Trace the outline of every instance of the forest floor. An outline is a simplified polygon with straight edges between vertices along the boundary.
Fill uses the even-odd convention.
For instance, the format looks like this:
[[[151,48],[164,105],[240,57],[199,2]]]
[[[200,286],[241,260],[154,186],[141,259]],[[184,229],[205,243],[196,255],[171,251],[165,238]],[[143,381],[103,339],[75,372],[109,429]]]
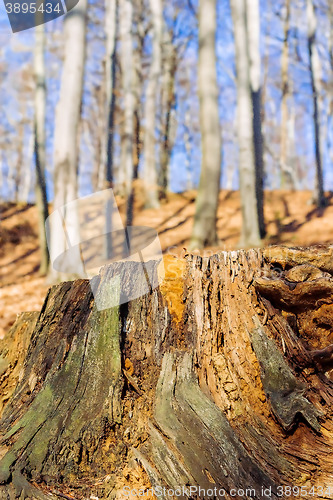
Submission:
[[[0,338],[2,338],[14,322],[18,312],[40,310],[46,293],[49,286],[44,277],[40,277],[38,272],[40,258],[37,232],[37,214],[35,206],[29,205],[8,203],[0,205]],[[328,206],[321,210],[317,209],[310,203],[311,195],[309,191],[297,192],[276,191],[265,193],[265,217],[267,225],[267,236],[263,245],[282,244],[293,246],[307,246],[315,244],[329,244],[333,242],[333,194],[328,196]],[[163,203],[160,209],[151,209],[143,210],[139,198],[135,205],[133,225],[154,227],[158,232],[163,252],[175,255],[181,255],[189,244],[193,222],[196,192],[192,191],[181,194],[171,194],[167,202]],[[229,250],[236,249],[240,238],[241,216],[239,193],[221,191],[218,215],[218,232],[221,243],[219,247],[207,249],[201,254],[210,255],[219,250]],[[120,212],[124,215],[125,203],[118,199]]]

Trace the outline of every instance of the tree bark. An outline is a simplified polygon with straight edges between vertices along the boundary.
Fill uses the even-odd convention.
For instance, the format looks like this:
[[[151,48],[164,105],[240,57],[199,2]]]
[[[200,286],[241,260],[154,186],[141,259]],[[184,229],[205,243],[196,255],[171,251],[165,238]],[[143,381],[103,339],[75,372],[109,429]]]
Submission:
[[[217,245],[218,241],[216,222],[221,173],[221,134],[218,104],[218,93],[216,63],[216,48],[215,44],[216,30],[216,0],[200,0],[199,5],[199,50],[198,79],[200,110],[201,150],[202,157],[200,181],[196,203],[194,223],[191,241],[191,249]]]
[[[238,490],[248,490],[247,498],[291,498],[289,486],[301,488],[314,498],[329,498],[332,492],[330,451],[333,443],[332,401],[333,337],[333,247],[295,248],[272,247],[265,250],[222,252],[209,258],[187,255],[182,259],[166,256],[162,263],[147,262],[146,272],[160,281],[159,288],[119,307],[97,311],[93,296],[107,300],[113,293],[118,297],[144,286],[138,262],[120,263],[107,267],[90,283],[86,280],[64,283],[50,289],[40,315],[21,316],[6,341],[8,346],[0,352],[0,375],[1,401],[4,407],[1,421],[0,498],[49,498],[49,492],[56,498],[124,498],[128,488],[185,488],[181,498],[245,498]],[[26,353],[16,362],[15,342],[21,342],[20,353]],[[201,493],[189,491],[189,486],[202,488]],[[160,498],[177,498],[162,491]],[[9,399],[4,398],[6,389],[13,393]]]
[[[39,236],[41,259],[39,271],[43,275],[47,274],[49,263],[49,254],[47,244],[45,228],[45,223],[48,216],[48,207],[45,176],[46,160],[46,136],[45,127],[46,105],[46,85],[44,52],[45,50],[45,29],[43,24],[35,27],[34,71],[36,88],[35,91],[35,151],[36,183],[35,194],[38,213],[38,218]]]
[[[313,196],[313,200],[319,208],[325,206],[324,186],[323,175],[321,143],[321,136],[320,115],[321,117],[320,104],[321,76],[321,65],[316,43],[316,36],[317,20],[313,0],[307,0],[307,12],[308,34],[308,50],[310,66],[310,73],[313,101],[313,117],[314,131],[315,161],[316,167],[315,186]]]

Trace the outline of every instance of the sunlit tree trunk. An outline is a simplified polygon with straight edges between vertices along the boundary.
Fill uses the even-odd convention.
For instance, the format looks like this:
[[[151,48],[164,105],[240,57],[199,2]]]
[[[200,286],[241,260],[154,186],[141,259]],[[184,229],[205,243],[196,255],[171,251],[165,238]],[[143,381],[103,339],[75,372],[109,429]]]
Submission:
[[[24,175],[21,192],[21,199],[26,202],[29,200],[29,196],[31,188],[32,174],[32,169],[34,153],[34,138],[31,134],[29,137],[25,155],[25,170]]]
[[[175,46],[174,48],[170,34],[166,26],[163,46],[162,93],[162,101],[161,105],[162,115],[161,138],[162,142],[160,152],[160,170],[159,183],[161,191],[161,197],[166,198],[169,187],[170,180],[169,177],[169,165],[172,146],[170,134],[171,129],[172,113],[174,107],[175,97],[175,76],[177,65],[177,56]]]
[[[191,163],[192,151],[192,143],[190,130],[191,124],[191,115],[189,105],[185,111],[184,120],[184,143],[186,154],[185,162],[186,178],[186,189],[189,190],[193,189],[193,175]]]
[[[45,223],[48,216],[48,208],[45,176],[46,160],[46,136],[45,127],[46,105],[46,89],[45,66],[45,31],[43,23],[35,28],[34,70],[35,80],[35,121],[34,125],[35,131],[34,137],[35,143],[36,186],[35,190],[36,204],[38,212],[39,239],[40,245],[40,274],[46,274],[48,270],[49,260],[49,254],[47,246],[45,227]]]
[[[24,123],[23,114],[24,110],[21,104],[22,119],[18,122],[17,146],[17,158],[14,177],[15,181],[15,202],[18,203],[22,200],[20,195],[21,195],[22,180],[23,176],[25,158],[24,157]]]
[[[259,40],[259,5],[257,0],[236,0],[231,2],[231,6],[234,29],[237,81],[237,97],[239,156],[240,189],[242,209],[242,231],[240,244],[246,247],[259,245],[264,232],[263,205],[263,166],[260,108],[260,63]]]
[[[159,202],[156,141],[156,127],[157,123],[156,116],[158,91],[161,74],[161,64],[162,60],[161,56],[162,36],[163,19],[162,10],[162,0],[150,0],[150,7],[152,19],[152,56],[150,70],[145,99],[145,126],[143,151],[144,157],[144,167],[143,176],[145,192],[145,203],[147,207],[159,207]]]
[[[133,166],[130,191],[127,197],[126,206],[126,226],[132,226],[133,224],[135,199],[137,192],[137,186],[136,181],[138,178],[138,173],[142,147],[141,132],[141,107],[142,85],[142,74],[141,70],[144,44],[144,39],[139,36],[139,41],[138,48],[133,53],[133,60],[134,64],[133,79],[134,111],[134,125],[132,151]]]
[[[102,155],[103,162],[103,168],[100,168],[100,174],[99,185],[108,188],[112,188],[114,179],[113,164],[113,150],[114,128],[115,98],[116,66],[116,50],[117,28],[117,22],[118,0],[106,0],[105,4],[106,14],[105,26],[106,42],[105,84],[106,88],[106,114],[105,118],[106,128],[105,141],[103,141],[104,151]],[[104,252],[107,259],[111,257],[112,253],[112,208],[109,201],[105,209],[105,245]],[[100,175],[103,171],[103,177]]]
[[[260,11],[259,0],[247,0],[246,5],[246,11],[247,33],[250,62],[250,77],[253,117],[253,132],[255,160],[256,184],[257,212],[260,236],[262,239],[265,235],[264,212],[263,208],[264,202],[263,184],[264,182],[263,145],[261,117],[261,64],[260,41]]]
[[[196,205],[195,217],[191,243],[191,248],[201,248],[205,246],[216,245],[218,241],[216,222],[221,172],[221,133],[219,117],[215,38],[216,34],[216,0],[200,0],[199,5],[199,51],[198,78],[200,109],[201,142],[202,156],[200,181]]]
[[[288,138],[288,125],[289,121],[288,102],[290,95],[289,68],[289,42],[290,20],[291,3],[290,0],[286,0],[285,7],[285,14],[283,32],[283,42],[281,62],[282,97],[281,102],[281,132],[280,155],[281,186],[284,188],[294,188],[293,181],[293,176],[290,171],[291,167],[289,163]]]
[[[87,0],[81,0],[77,6],[66,15],[64,22],[64,59],[61,83],[60,96],[56,111],[54,146],[54,209],[56,210],[77,198],[78,155],[79,151],[78,131],[80,118],[83,88],[83,81],[86,52],[86,18]],[[78,241],[79,225],[76,211],[67,207],[63,214],[63,223],[70,241]],[[55,225],[51,229],[51,258],[63,254],[66,249],[66,241],[64,231],[57,231]],[[75,275],[83,275],[83,267],[78,248],[77,252],[73,251],[63,264],[64,272]],[[49,279],[54,280],[63,278],[60,273],[52,268]]]
[[[5,198],[4,199],[3,187],[4,183],[3,166],[4,162],[3,161],[4,156],[2,150],[0,153],[0,201],[3,202]]]
[[[133,46],[132,33],[133,11],[133,5],[131,0],[120,0],[119,5],[119,20],[120,28],[121,50],[122,85],[123,91],[123,116],[121,146],[121,157],[119,174],[118,179],[119,186],[121,194],[130,194],[133,174],[133,150],[134,128],[134,119],[135,99],[133,91]]]
[[[320,104],[321,78],[321,65],[318,52],[316,45],[316,38],[317,20],[313,0],[307,0],[307,13],[308,35],[308,48],[310,67],[310,73],[313,98],[313,113],[315,149],[316,176],[315,181],[315,186],[313,196],[314,201],[319,208],[325,205],[322,158],[321,143],[321,136],[320,115],[321,117]]]
[[[332,2],[328,2],[329,8],[329,35],[328,33],[329,40],[329,44],[328,48],[330,65],[330,87],[328,108],[327,125],[327,133],[328,151],[331,165],[333,165],[333,6]]]
[[[105,68],[106,74],[106,107],[107,115],[106,120],[107,126],[105,158],[106,173],[105,174],[106,187],[112,187],[114,175],[113,168],[113,149],[114,127],[115,97],[116,65],[116,50],[117,28],[117,20],[118,0],[106,0],[105,4],[106,12],[105,28],[106,36],[106,64]]]

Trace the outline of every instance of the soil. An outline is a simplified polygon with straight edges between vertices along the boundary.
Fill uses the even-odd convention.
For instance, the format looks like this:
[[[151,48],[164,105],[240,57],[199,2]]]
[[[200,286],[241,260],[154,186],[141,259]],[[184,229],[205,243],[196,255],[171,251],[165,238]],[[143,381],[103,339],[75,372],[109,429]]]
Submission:
[[[40,256],[38,243],[37,216],[36,207],[32,205],[7,203],[0,205],[0,339],[4,336],[14,322],[18,313],[25,311],[35,311],[41,309],[48,286],[45,278],[39,275]],[[330,244],[333,239],[333,205],[332,194],[328,195],[328,206],[324,209],[318,209],[311,204],[311,192],[270,191],[265,193],[265,214],[267,234],[263,245],[282,244],[293,246],[309,246],[315,244]],[[185,253],[189,244],[195,208],[196,190],[180,194],[170,194],[168,200],[161,205],[160,209],[144,209],[139,195],[135,204],[133,225],[151,227],[157,230],[164,254],[180,255]],[[220,250],[230,250],[238,248],[241,226],[241,212],[239,191],[221,191],[218,213],[218,233],[221,243],[219,247],[205,249],[201,254],[210,255]],[[124,220],[125,204],[123,200],[117,199],[120,211]]]

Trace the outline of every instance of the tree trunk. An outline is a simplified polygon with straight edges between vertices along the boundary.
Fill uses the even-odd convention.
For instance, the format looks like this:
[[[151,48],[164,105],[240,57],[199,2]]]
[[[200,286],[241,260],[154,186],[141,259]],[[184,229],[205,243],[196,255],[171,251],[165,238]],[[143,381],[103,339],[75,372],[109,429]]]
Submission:
[[[0,499],[25,498],[46,499],[51,492],[55,498],[125,498],[133,488],[184,489],[182,494],[162,493],[158,498],[298,498],[302,490],[314,498],[328,498],[332,495],[331,452],[333,441],[332,403],[333,247],[303,249],[272,247],[267,249],[220,253],[208,258],[186,255],[184,260],[166,256],[163,264],[146,263],[146,272],[160,281],[160,286],[151,292],[119,307],[98,311],[92,296],[105,300],[145,288],[138,263],[120,263],[103,269],[90,285],[87,280],[63,283],[50,289],[39,317],[23,315],[12,329],[6,344],[21,342],[21,348],[0,351],[0,385],[4,409],[1,421]],[[9,397],[18,378],[17,387],[8,401],[3,397],[8,385]]]
[[[285,14],[283,32],[283,42],[281,62],[282,97],[281,102],[281,133],[280,156],[281,187],[289,189],[294,188],[293,180],[294,176],[293,176],[289,162],[290,159],[288,147],[288,135],[289,131],[288,126],[289,119],[288,104],[290,93],[289,70],[289,42],[290,22],[291,0],[286,0],[285,7]]]
[[[256,189],[257,211],[260,239],[266,235],[264,219],[264,191],[263,193],[264,179],[263,144],[261,118],[261,63],[260,40],[260,11],[259,0],[247,0],[246,5],[246,17],[248,46],[250,66],[250,78],[253,118],[253,134],[255,162]]]
[[[326,129],[327,131],[327,139],[329,160],[331,165],[333,165],[333,111],[333,7],[332,3],[329,3],[329,39],[328,52],[330,64],[330,89],[328,98],[327,125]]]
[[[118,181],[121,194],[130,195],[133,173],[133,150],[134,128],[134,117],[135,101],[133,85],[133,43],[132,36],[133,6],[131,0],[119,0],[120,29],[121,49],[121,58],[122,78],[124,117],[123,122],[121,142],[121,150],[120,167]]]
[[[263,167],[260,110],[260,54],[258,50],[259,44],[259,5],[257,1],[248,6],[248,0],[236,0],[231,3],[231,7],[234,29],[237,81],[239,161],[240,191],[242,203],[242,231],[240,244],[246,247],[259,245],[264,232],[263,205]]]
[[[185,162],[186,180],[186,190],[191,190],[194,188],[193,183],[192,159],[192,139],[190,134],[191,126],[191,119],[190,104],[186,108],[184,115],[184,135],[183,137],[186,154]]]
[[[163,26],[165,31],[162,55],[163,53],[163,73],[162,77],[161,110],[162,114],[161,133],[160,162],[159,184],[161,191],[161,198],[166,200],[169,189],[170,181],[169,166],[172,147],[172,141],[170,136],[172,112],[175,104],[175,77],[177,66],[177,58],[176,49],[173,44],[172,39],[167,26]]]
[[[162,60],[161,56],[162,40],[163,17],[162,0],[150,0],[150,5],[152,24],[153,28],[152,33],[152,56],[149,76],[145,99],[145,126],[143,152],[144,160],[143,178],[145,191],[145,206],[158,208],[159,204],[158,174],[157,170],[156,131],[156,108],[159,85],[162,69]]]
[[[45,50],[45,33],[44,24],[35,27],[34,71],[36,88],[35,92],[35,152],[36,180],[35,196],[38,215],[39,238],[41,259],[39,271],[43,275],[47,274],[49,263],[49,254],[47,244],[45,229],[45,223],[48,216],[48,207],[45,176],[46,160],[46,154],[45,150],[46,146],[45,118],[46,110],[46,85],[44,52]]]
[[[18,126],[17,143],[17,158],[15,170],[15,197],[14,199],[16,203],[22,202],[23,200],[21,197],[21,191],[23,178],[23,174],[24,168],[23,170],[24,154],[24,143],[25,121],[22,112],[22,117],[18,123],[17,128]],[[23,111],[23,106],[21,106],[21,110]]]
[[[78,216],[75,209],[68,204],[77,198],[78,151],[79,149],[78,130],[81,113],[81,108],[83,88],[83,81],[86,51],[86,18],[87,0],[81,0],[79,4],[65,16],[64,26],[65,50],[63,69],[61,83],[60,96],[56,111],[54,146],[54,209],[57,210],[61,207],[67,205],[62,214],[63,222],[69,241],[78,241],[79,225]],[[65,230],[60,231],[58,225],[51,224],[51,241],[50,256],[52,262],[66,251],[66,245]],[[67,254],[66,261],[63,265],[64,272],[79,276],[84,274],[83,267],[79,250],[71,252],[71,259]],[[62,274],[52,268],[49,274],[50,281],[56,281],[62,278]]]
[[[103,162],[103,172],[104,176],[102,185],[105,189],[112,188],[114,183],[113,154],[114,130],[115,98],[116,66],[116,51],[117,29],[118,7],[118,0],[106,0],[105,4],[106,14],[105,28],[106,40],[106,57],[105,74],[106,96],[106,131],[105,142],[103,141],[105,148],[104,154],[102,154]],[[104,252],[106,259],[109,259],[112,253],[112,209],[107,202],[105,209],[105,243]]]
[[[106,31],[106,65],[105,69],[106,73],[106,105],[107,115],[106,120],[107,126],[106,149],[105,161],[106,171],[105,180],[106,187],[112,187],[114,179],[113,164],[113,150],[114,128],[115,98],[116,65],[116,50],[117,28],[117,20],[118,0],[106,0],[105,4],[106,12],[105,33]]]
[[[29,198],[31,187],[32,174],[32,170],[31,166],[33,165],[34,155],[34,136],[31,134],[29,137],[25,155],[25,160],[26,168],[25,168],[21,191],[21,199],[25,202],[29,203]]]
[[[199,51],[198,78],[200,109],[201,149],[202,158],[201,165],[201,171],[191,243],[192,249],[215,245],[218,243],[216,224],[217,212],[221,173],[221,134],[218,104],[218,93],[216,63],[216,48],[215,44],[216,30],[216,0],[200,0],[199,5]]]
[[[325,201],[323,179],[322,154],[321,149],[321,136],[320,115],[321,117],[320,104],[321,76],[321,65],[318,52],[316,45],[316,35],[317,21],[314,7],[313,0],[307,0],[307,11],[308,33],[308,48],[310,67],[310,74],[313,99],[313,114],[315,149],[315,161],[316,167],[315,186],[313,196],[314,201],[319,208],[325,206]]]
[[[135,69],[133,77],[133,87],[135,90],[134,94],[135,98],[134,105],[134,133],[132,147],[133,168],[130,192],[127,197],[126,204],[126,226],[133,226],[134,209],[135,199],[137,192],[137,181],[142,148],[141,131],[141,112],[142,80],[142,65],[144,45],[144,39],[139,35],[139,41],[137,49],[133,52],[134,67]]]

